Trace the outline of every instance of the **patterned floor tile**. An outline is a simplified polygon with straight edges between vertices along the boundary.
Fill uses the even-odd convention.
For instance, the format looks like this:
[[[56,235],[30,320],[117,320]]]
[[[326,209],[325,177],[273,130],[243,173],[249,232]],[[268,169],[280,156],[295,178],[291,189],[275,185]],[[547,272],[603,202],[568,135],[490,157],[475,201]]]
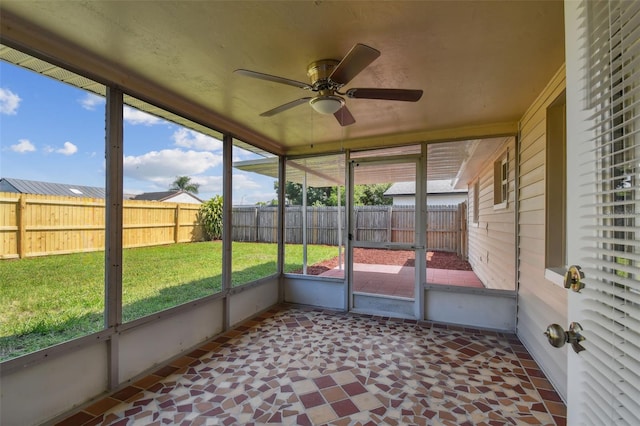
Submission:
[[[67,417],[60,424],[132,425],[136,424],[225,425],[276,424],[297,425],[389,425],[412,424],[421,425],[566,424],[566,408],[538,367],[514,335],[376,316],[350,314],[319,309],[284,305],[264,313],[203,345],[198,349],[158,369],[154,373]]]

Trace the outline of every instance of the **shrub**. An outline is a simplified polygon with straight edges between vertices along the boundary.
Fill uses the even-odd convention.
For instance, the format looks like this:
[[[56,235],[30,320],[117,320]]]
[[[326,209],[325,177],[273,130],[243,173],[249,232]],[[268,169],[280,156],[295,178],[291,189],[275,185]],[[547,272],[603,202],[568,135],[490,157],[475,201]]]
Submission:
[[[201,205],[198,215],[199,222],[204,226],[204,230],[208,240],[217,240],[222,238],[222,229],[223,225],[222,221],[223,209],[223,196],[217,195]]]

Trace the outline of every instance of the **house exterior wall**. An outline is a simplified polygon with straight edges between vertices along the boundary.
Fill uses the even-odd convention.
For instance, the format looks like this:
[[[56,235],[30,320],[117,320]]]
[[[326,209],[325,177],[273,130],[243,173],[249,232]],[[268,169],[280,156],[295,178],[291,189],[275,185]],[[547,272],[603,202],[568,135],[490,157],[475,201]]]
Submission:
[[[545,268],[545,175],[547,118],[547,109],[565,89],[565,70],[563,66],[524,115],[520,123],[519,163],[518,246],[518,319],[517,332],[518,336],[560,394],[566,401],[567,363],[566,346],[560,349],[551,347],[543,333],[548,325],[556,322],[564,327],[568,324],[566,311],[567,291],[559,285],[547,279],[550,274]]]
[[[427,205],[457,205],[467,200],[467,193],[461,193],[459,194],[449,194],[427,195]],[[398,196],[393,196],[393,205],[415,205],[415,196],[411,195],[400,195]]]
[[[415,196],[411,195],[400,195],[396,196],[393,196],[393,205],[415,205]]]
[[[475,273],[487,288],[505,290],[515,290],[515,272],[516,268],[515,237],[515,138],[508,138],[492,159],[481,171],[479,175],[469,183],[469,210],[468,221],[469,243],[469,262],[472,266]],[[498,161],[506,151],[508,159],[508,194],[506,206],[500,207],[494,206],[494,161]],[[475,181],[479,179],[479,209],[478,222],[474,222],[473,214],[475,194]]]
[[[202,204],[199,200],[190,195],[186,193],[181,193],[177,195],[163,200],[163,202],[185,203],[196,204]]]

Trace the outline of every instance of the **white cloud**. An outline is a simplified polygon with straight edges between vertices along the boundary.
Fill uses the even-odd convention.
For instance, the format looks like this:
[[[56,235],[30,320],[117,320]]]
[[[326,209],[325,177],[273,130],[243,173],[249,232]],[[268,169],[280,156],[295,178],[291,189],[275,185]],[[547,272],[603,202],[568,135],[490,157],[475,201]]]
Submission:
[[[142,111],[126,106],[124,106],[123,111],[123,119],[128,123],[134,125],[142,124],[148,126],[164,123],[165,121],[162,119]]]
[[[176,176],[194,176],[202,173],[209,169],[217,166],[222,163],[222,156],[207,152],[190,151],[185,151],[178,149],[169,149],[158,151],[152,151],[139,156],[126,156],[124,159],[124,172],[126,177],[133,178],[140,180],[162,183],[168,182],[169,184],[174,181]],[[193,177],[193,182],[199,183],[197,179]]]
[[[8,115],[16,115],[18,107],[22,99],[16,94],[7,89],[0,88],[0,113]]]
[[[251,177],[244,174],[233,174],[233,191],[239,191],[243,190],[248,191],[255,189],[258,189],[262,187],[260,183],[254,181]]]
[[[222,194],[223,186],[223,179],[222,174],[218,176],[196,176],[192,178],[192,182],[199,184],[199,194],[211,194],[212,197],[214,193],[215,194]],[[205,201],[211,197],[203,196],[199,198],[205,199]],[[175,178],[170,181],[171,184]]]
[[[89,110],[95,110],[96,106],[100,105],[104,105],[106,101],[104,97],[91,93],[87,93],[85,97],[79,100],[80,103],[83,108]]]
[[[78,150],[77,146],[72,143],[68,141],[64,143],[63,148],[57,149],[56,148],[55,152],[58,153],[68,156],[75,154]]]
[[[35,147],[29,140],[25,139],[20,139],[18,143],[10,146],[10,149],[15,152],[21,153],[32,152],[36,151]]]
[[[268,178],[264,178],[261,182],[256,181],[251,175],[236,173],[233,176],[233,205],[252,205],[260,201],[267,202],[277,198],[277,194],[273,187],[273,181]]]
[[[223,145],[222,142],[214,138],[192,130],[184,128],[179,128],[172,136],[177,146],[187,148],[191,148],[206,151],[220,151]]]

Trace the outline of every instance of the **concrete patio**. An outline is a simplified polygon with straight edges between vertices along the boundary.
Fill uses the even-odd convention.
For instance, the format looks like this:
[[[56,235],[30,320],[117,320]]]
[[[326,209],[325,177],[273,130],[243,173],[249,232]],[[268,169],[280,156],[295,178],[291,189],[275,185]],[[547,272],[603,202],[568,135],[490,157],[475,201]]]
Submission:
[[[354,292],[379,294],[400,297],[414,298],[415,268],[410,266],[376,265],[355,263],[354,268]],[[483,284],[473,271],[427,268],[427,284],[444,285],[483,288]],[[320,274],[320,276],[342,278],[345,271],[336,268]]]

